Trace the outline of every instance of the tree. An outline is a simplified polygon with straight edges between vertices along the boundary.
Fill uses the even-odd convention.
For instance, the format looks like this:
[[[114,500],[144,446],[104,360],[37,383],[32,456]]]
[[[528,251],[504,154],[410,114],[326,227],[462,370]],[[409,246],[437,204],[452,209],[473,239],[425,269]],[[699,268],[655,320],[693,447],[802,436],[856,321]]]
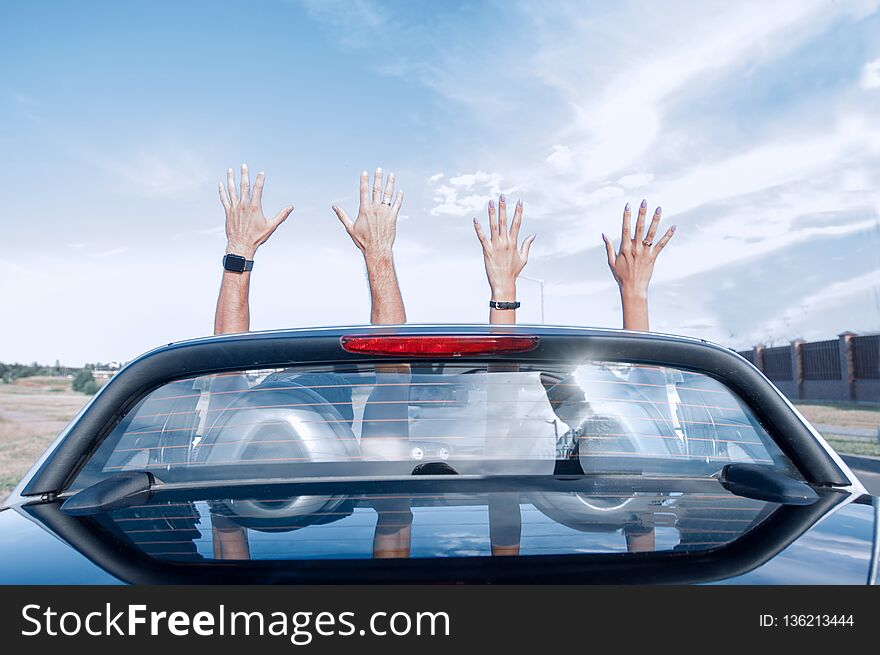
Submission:
[[[93,379],[86,382],[84,386],[82,387],[81,392],[87,395],[94,395],[100,388],[97,382]]]
[[[95,390],[97,390],[97,384],[91,371],[84,368],[77,373],[72,382],[72,390],[87,393],[85,387],[90,384],[95,385]],[[94,391],[90,392],[94,394]]]

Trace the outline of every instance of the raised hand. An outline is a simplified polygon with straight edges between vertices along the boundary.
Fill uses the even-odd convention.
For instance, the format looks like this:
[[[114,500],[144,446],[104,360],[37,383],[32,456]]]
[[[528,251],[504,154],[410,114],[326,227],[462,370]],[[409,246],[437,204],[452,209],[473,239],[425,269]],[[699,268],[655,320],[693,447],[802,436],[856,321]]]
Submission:
[[[219,186],[220,199],[226,214],[227,253],[237,254],[251,260],[258,247],[264,243],[293,210],[293,206],[287,206],[270,219],[264,216],[261,204],[265,176],[263,172],[258,173],[251,191],[247,164],[242,164],[241,169],[240,192],[236,192],[235,176],[232,168],[228,169],[226,186],[221,182]]]
[[[603,232],[602,237],[606,247],[609,268],[618,284],[622,300],[624,319],[624,329],[648,330],[647,295],[649,285],[657,257],[676,232],[676,225],[671,226],[655,245],[654,239],[658,230],[662,212],[660,207],[656,208],[646,234],[644,232],[647,207],[647,202],[643,199],[638,212],[634,236],[631,230],[631,212],[629,202],[625,207],[623,216],[620,248],[616,253],[612,241]]]
[[[395,177],[393,172],[388,174],[387,184],[383,187],[383,173],[381,167],[375,170],[372,192],[369,183],[369,175],[365,170],[360,177],[360,207],[356,218],[353,222],[343,209],[333,204],[332,208],[354,243],[364,254],[366,258],[390,256],[396,236],[397,219],[403,200],[403,191],[394,192]]]
[[[398,216],[403,199],[403,191],[394,192],[394,174],[389,172],[387,184],[383,186],[382,168],[376,168],[371,192],[368,172],[362,172],[360,178],[360,205],[356,220],[352,221],[341,207],[333,205],[333,209],[349,236],[363,254],[367,270],[371,299],[371,324],[406,324],[406,313],[394,266],[393,251]]]
[[[494,201],[488,203],[489,237],[485,235],[479,222],[474,217],[474,228],[482,247],[485,267],[492,295],[492,300],[499,301],[512,302],[516,301],[516,280],[527,263],[530,248],[537,235],[528,236],[520,246],[518,240],[522,220],[523,206],[521,201],[517,202],[512,221],[508,230],[507,219],[506,200],[503,194],[499,196],[497,218]]]

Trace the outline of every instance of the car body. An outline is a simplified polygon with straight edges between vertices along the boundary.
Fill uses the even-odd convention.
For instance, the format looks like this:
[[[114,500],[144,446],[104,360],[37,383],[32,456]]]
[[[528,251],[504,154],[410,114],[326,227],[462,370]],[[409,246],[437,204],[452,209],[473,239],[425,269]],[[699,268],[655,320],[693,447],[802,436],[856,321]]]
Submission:
[[[166,345],[131,362],[95,396],[19,484],[0,513],[0,583],[614,583],[863,583],[876,579],[878,506],[841,459],[758,370],[734,352],[704,341],[667,335],[567,327],[434,325],[286,330],[206,338]],[[382,551],[386,535],[406,535],[406,553]]]

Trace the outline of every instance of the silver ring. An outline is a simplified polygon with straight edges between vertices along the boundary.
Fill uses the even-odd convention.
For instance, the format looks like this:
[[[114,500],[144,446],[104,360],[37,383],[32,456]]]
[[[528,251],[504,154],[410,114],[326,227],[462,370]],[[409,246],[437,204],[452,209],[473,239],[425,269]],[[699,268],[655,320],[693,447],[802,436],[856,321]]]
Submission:
[[[381,203],[381,204],[391,206],[392,204],[391,200],[389,199],[383,199]]]
[[[646,239],[642,241],[643,246],[646,247],[651,247],[653,244],[653,242]]]

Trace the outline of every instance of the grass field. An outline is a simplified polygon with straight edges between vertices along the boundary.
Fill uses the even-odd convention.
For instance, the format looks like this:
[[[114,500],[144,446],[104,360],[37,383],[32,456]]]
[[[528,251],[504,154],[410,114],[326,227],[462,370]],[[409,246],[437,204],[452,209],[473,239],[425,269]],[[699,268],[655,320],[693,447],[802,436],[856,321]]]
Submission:
[[[70,390],[70,379],[33,377],[20,380],[14,384],[0,384],[0,500],[2,500],[90,397]]]
[[[0,384],[0,502],[90,397],[70,390],[70,380],[62,378],[34,377],[20,380],[13,384]],[[880,426],[880,409],[859,406],[804,404],[797,407],[811,423],[852,428],[877,430]],[[825,434],[830,444],[841,452],[853,454],[880,456],[880,443]]]

